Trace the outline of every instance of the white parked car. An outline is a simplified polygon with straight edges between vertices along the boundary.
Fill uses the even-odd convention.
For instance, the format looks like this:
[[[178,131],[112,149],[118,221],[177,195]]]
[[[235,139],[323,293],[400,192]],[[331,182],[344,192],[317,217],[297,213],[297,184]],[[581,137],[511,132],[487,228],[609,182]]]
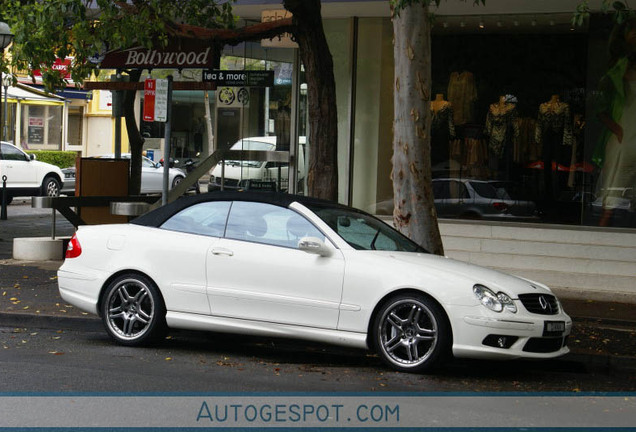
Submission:
[[[161,193],[163,189],[163,177],[164,169],[162,165],[154,162],[145,156],[142,156],[142,166],[141,189],[141,194]],[[63,170],[67,180],[67,185],[61,192],[72,194],[75,192],[75,167],[70,167]],[[185,177],[186,173],[180,169],[176,168],[169,168],[169,188],[172,189],[182,181]],[[97,158],[114,159],[114,153],[105,155],[95,156]],[[130,153],[124,153],[120,156],[124,159],[130,159]]]
[[[139,345],[162,337],[169,327],[279,337],[298,338],[374,350],[390,367],[407,372],[428,371],[452,356],[497,359],[527,358],[542,359],[557,357],[568,352],[566,341],[573,323],[551,291],[545,285],[429,253],[380,220],[361,211],[321,200],[275,192],[217,192],[185,197],[122,225],[81,226],[71,239],[64,263],[57,273],[62,299],[86,312],[100,315],[109,335],[123,345]]]
[[[7,182],[8,202],[12,201],[13,197],[20,196],[59,196],[63,183],[64,175],[59,167],[54,165],[35,160],[35,156],[27,154],[19,148],[8,142],[1,142],[0,169],[0,189],[2,186],[2,177],[7,175]]]
[[[248,181],[271,182],[275,184],[279,190],[286,191],[288,187],[289,175],[289,162],[283,162],[245,160],[226,160],[217,165],[211,172],[208,190],[220,190],[222,183],[225,190],[244,188]],[[271,151],[277,151],[275,135],[240,139],[230,147],[230,150]],[[299,150],[297,156],[297,179],[300,184],[306,175],[305,156],[305,137],[299,137]]]

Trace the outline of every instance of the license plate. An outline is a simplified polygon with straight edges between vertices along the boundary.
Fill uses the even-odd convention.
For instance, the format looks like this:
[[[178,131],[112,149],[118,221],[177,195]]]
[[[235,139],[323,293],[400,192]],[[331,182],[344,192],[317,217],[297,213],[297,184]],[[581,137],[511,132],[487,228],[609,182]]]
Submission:
[[[548,336],[561,335],[565,330],[565,321],[546,321],[544,324],[544,331],[543,335]]]

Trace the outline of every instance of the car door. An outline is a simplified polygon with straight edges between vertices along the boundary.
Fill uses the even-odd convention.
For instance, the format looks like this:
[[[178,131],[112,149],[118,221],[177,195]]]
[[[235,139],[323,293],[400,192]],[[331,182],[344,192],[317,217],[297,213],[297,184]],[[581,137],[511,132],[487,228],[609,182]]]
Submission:
[[[40,186],[37,176],[37,169],[32,164],[29,156],[16,147],[10,144],[2,143],[2,162],[0,175],[7,175],[7,187],[36,187]]]
[[[207,258],[208,280],[208,293],[212,314],[236,318],[333,329],[337,328],[344,276],[344,260],[341,253],[334,247],[332,256],[325,257],[298,250],[298,240],[303,237],[317,237],[325,241],[325,236],[304,217],[289,209],[263,203],[234,201],[230,211],[224,239],[211,247]]]
[[[153,274],[161,288],[168,310],[209,315],[210,310],[207,294],[207,278],[206,259],[209,249],[220,241],[223,235],[230,206],[230,201],[213,201],[195,204],[182,210],[167,220],[144,241],[146,248],[145,259],[151,261],[154,269]]]
[[[163,189],[163,173],[164,169],[162,166],[158,166],[149,159],[142,157],[142,165],[141,188],[141,193],[146,193],[161,192]]]

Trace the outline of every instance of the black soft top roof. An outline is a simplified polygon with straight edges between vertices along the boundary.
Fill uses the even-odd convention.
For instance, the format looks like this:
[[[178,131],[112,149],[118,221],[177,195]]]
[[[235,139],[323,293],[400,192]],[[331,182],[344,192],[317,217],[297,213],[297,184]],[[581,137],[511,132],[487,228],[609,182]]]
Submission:
[[[134,224],[153,227],[158,227],[173,215],[188,207],[202,202],[215,201],[235,201],[233,200],[267,203],[287,208],[291,203],[296,202],[310,206],[314,206],[345,207],[337,203],[315,198],[284,193],[274,192],[226,191],[215,191],[202,194],[192,195],[179,198],[173,202],[158,208],[135,219],[130,223]]]

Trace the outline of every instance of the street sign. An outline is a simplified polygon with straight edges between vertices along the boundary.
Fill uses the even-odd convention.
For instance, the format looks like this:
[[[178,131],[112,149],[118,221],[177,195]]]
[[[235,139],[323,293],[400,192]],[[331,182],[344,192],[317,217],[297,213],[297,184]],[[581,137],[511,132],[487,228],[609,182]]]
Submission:
[[[202,82],[214,82],[217,87],[274,87],[274,71],[268,70],[204,70],[202,78]]]
[[[155,121],[160,122],[166,122],[168,113],[168,79],[157,79],[156,82],[155,107]]]
[[[143,112],[143,120],[147,122],[151,122],[155,121],[155,109],[156,87],[156,79],[146,79],[144,82],[144,89]]]
[[[261,39],[261,47],[290,48],[298,48],[298,44],[293,39],[291,33],[285,33],[269,39]],[[293,17],[289,11],[283,9],[277,10],[264,10],[261,14],[261,22],[268,22],[280,20]]]
[[[138,46],[126,49],[110,51],[105,54],[100,66],[103,69],[126,69],[130,68],[141,69],[156,69],[160,68],[177,69],[201,69],[214,67],[214,53],[209,43],[204,41],[190,40],[182,41],[177,38],[170,38],[166,47],[148,49],[142,46]]]
[[[144,93],[143,116],[143,120],[147,122],[167,122],[167,116],[168,84],[168,79],[146,79],[144,82]]]

